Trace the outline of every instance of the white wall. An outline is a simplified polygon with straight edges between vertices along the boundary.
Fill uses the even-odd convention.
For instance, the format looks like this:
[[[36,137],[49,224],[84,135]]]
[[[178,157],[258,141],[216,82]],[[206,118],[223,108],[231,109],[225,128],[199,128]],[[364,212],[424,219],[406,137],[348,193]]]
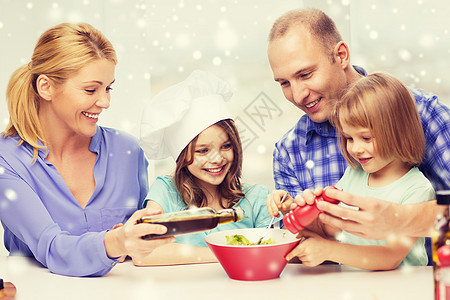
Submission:
[[[90,23],[104,32],[115,46],[119,58],[111,108],[102,115],[100,124],[125,130],[138,137],[141,111],[145,101],[161,90],[184,79],[195,69],[210,70],[231,83],[236,92],[229,104],[233,112],[248,128],[251,135],[245,137],[250,141],[245,148],[244,167],[244,182],[261,183],[273,189],[271,156],[274,143],[292,126],[302,113],[291,106],[283,97],[281,91],[273,79],[266,57],[267,35],[274,20],[288,10],[304,6],[314,6],[322,9],[334,19],[351,49],[353,63],[363,66],[370,72],[382,70],[393,74],[409,85],[413,85],[438,94],[445,103],[450,104],[450,76],[448,76],[450,56],[450,22],[448,16],[450,5],[447,0],[368,0],[362,1],[340,0],[291,0],[277,1],[237,0],[231,1],[209,0],[87,0],[80,1],[64,0],[0,0],[0,95],[4,96],[8,79],[12,72],[21,65],[29,62],[35,42],[40,34],[51,26],[63,22],[81,21]],[[248,109],[264,96],[277,108],[275,113],[263,119],[264,124],[248,114]],[[152,163],[153,176],[172,172],[173,162],[169,159]],[[0,128],[4,128],[8,120],[6,104],[2,99],[0,103]]]
[[[235,89],[235,94],[229,104],[233,112],[252,132],[247,138],[252,141],[245,149],[244,166],[244,181],[262,183],[273,189],[271,162],[273,145],[294,123],[302,113],[296,109],[283,98],[281,91],[274,81],[266,57],[267,35],[274,20],[288,10],[304,6],[315,6],[325,11],[335,20],[345,39],[351,46],[353,63],[363,66],[370,72],[382,70],[393,74],[407,83],[438,94],[449,105],[450,83],[448,73],[450,57],[450,22],[447,15],[450,5],[446,0],[412,1],[396,0],[337,1],[333,0],[295,0],[277,1],[237,0],[233,1],[205,0],[99,0],[95,1],[47,0],[0,0],[0,93],[4,95],[8,79],[13,70],[30,60],[32,49],[39,35],[46,29],[58,23],[77,21],[89,22],[103,31],[116,47],[119,58],[111,108],[102,115],[100,124],[125,130],[138,136],[141,111],[145,101],[161,90],[184,79],[194,69],[206,69],[229,81]],[[247,108],[261,101],[261,91],[277,107],[276,112],[262,120],[249,116]],[[173,162],[169,160],[152,163],[156,174],[166,174],[172,172]],[[5,128],[8,118],[5,101],[0,101],[0,127]]]
[[[3,236],[4,230],[2,226],[0,226],[0,256],[2,256],[3,254],[3,256],[8,254],[8,252],[4,246],[3,241]]]

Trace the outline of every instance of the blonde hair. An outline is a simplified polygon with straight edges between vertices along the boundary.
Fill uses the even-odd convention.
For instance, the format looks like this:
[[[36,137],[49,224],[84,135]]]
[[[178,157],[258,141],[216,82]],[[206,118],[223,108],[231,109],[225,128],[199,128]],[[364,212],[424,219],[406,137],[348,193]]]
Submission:
[[[425,150],[425,137],[413,95],[401,81],[387,74],[375,73],[358,80],[351,85],[340,100],[336,104],[331,121],[340,133],[340,142],[344,156],[351,166],[355,167],[359,164],[351,157],[347,150],[347,141],[342,135],[342,123],[357,127],[369,128],[375,141],[376,149],[380,156],[385,158],[394,157],[411,166],[420,164],[423,158]]]
[[[301,26],[310,33],[313,38],[322,46],[325,52],[329,54],[331,62],[334,63],[335,61],[333,54],[334,47],[338,42],[343,41],[334,21],[327,15],[319,9],[311,8],[306,8],[304,9],[292,10],[279,17],[274,23],[269,34],[269,42],[281,38],[285,36],[291,28]]]
[[[48,30],[41,35],[34,49],[31,62],[17,69],[12,75],[8,84],[6,95],[10,117],[8,125],[2,135],[4,137],[19,135],[19,145],[25,142],[33,146],[33,162],[37,160],[38,151],[44,147],[39,145],[39,141],[46,145],[45,138],[39,120],[39,95],[36,88],[36,81],[39,75],[46,75],[54,85],[59,85],[92,61],[103,58],[116,63],[117,59],[115,51],[112,45],[101,32],[90,25],[85,23],[63,23]]]

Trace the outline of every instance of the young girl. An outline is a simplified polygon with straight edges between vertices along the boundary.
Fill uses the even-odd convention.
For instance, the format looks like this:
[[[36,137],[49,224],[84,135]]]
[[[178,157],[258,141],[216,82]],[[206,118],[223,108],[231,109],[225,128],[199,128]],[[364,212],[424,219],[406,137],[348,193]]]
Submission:
[[[420,164],[424,154],[425,142],[420,120],[414,100],[408,89],[398,80],[389,75],[376,73],[360,79],[351,86],[335,107],[333,123],[339,132],[343,153],[350,165],[336,186],[349,193],[392,201],[398,199],[400,204],[416,203],[434,199],[434,191],[430,183],[416,166]],[[415,238],[404,236],[392,236],[387,240],[367,240],[322,224],[317,219],[308,229],[301,233],[306,239],[288,255],[287,260],[297,256],[305,265],[314,266],[328,260],[367,270],[386,270],[393,269],[400,265],[426,265],[428,260],[424,245],[424,238]],[[305,203],[305,199],[300,199],[296,202],[301,205]],[[318,189],[315,195],[319,195],[322,191]],[[308,193],[312,191],[305,191],[304,196]]]
[[[159,176],[151,186],[145,206],[161,210],[165,213],[185,210],[191,207],[209,207],[219,210],[239,205],[244,210],[245,216],[242,222],[223,224],[210,231],[178,236],[175,244],[165,247],[144,258],[133,258],[133,262],[138,265],[174,264],[208,262],[216,261],[215,257],[204,242],[204,238],[207,234],[220,230],[251,227],[267,227],[270,221],[270,217],[265,205],[268,192],[267,188],[261,185],[253,185],[241,184],[242,155],[242,146],[237,129],[224,103],[232,96],[229,85],[209,72],[194,71],[186,80],[162,92],[151,101],[145,110],[142,124],[141,145],[149,159],[160,159],[171,155],[177,163],[174,176]]]

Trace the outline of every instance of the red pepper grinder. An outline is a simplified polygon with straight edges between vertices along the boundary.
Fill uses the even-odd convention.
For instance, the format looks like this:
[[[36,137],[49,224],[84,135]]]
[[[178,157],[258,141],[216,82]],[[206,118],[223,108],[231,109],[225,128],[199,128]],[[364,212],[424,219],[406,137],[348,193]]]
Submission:
[[[324,188],[324,191],[321,196],[315,196],[315,203],[311,205],[307,204],[303,206],[299,206],[287,214],[283,217],[283,221],[286,227],[291,233],[295,234],[302,230],[307,226],[311,224],[318,216],[322,211],[319,210],[316,205],[318,201],[325,201],[336,204],[340,201],[327,197],[324,192],[328,189],[338,189],[333,186],[328,186]]]

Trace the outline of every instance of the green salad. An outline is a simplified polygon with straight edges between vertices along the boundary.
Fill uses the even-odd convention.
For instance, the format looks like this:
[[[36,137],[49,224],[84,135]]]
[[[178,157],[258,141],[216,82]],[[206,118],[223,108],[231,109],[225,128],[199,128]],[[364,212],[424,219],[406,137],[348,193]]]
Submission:
[[[256,241],[255,243],[251,243],[245,236],[236,234],[235,235],[229,236],[225,236],[226,238],[226,244],[229,245],[256,245]],[[275,244],[276,242],[274,239],[270,238],[269,239],[261,241],[260,245],[264,245]]]

